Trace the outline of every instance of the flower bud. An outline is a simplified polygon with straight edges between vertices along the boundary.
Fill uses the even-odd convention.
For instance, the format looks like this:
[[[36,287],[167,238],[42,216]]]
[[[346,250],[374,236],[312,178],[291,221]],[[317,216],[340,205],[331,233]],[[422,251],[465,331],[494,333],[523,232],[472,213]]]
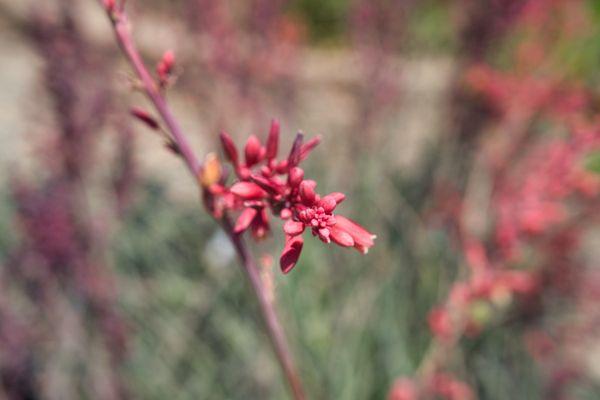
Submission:
[[[284,248],[280,257],[280,266],[283,273],[286,274],[292,270],[296,264],[300,256],[303,245],[303,240],[301,236],[295,236],[293,237],[288,237]]]
[[[310,206],[314,203],[316,196],[315,190],[316,182],[311,180],[305,180],[301,182],[299,188],[300,196],[305,204]]]
[[[202,187],[207,188],[214,184],[219,182],[222,176],[222,167],[217,156],[213,153],[208,153],[204,161],[203,166],[199,174],[198,179]]]
[[[261,151],[261,144],[259,140],[255,135],[251,135],[248,139],[245,148],[245,154],[246,164],[249,168],[254,165],[260,161]]]
[[[320,200],[319,205],[323,208],[326,213],[330,213],[334,210],[337,205],[337,203],[334,196],[330,195],[326,195],[328,196],[325,196]]]
[[[154,117],[150,115],[147,111],[137,107],[133,107],[130,111],[130,114],[150,128],[154,130],[159,130],[159,124]]]
[[[280,126],[278,120],[272,119],[271,126],[266,144],[266,155],[265,153],[266,158],[270,160],[275,158],[277,154],[280,132]]]
[[[296,136],[289,155],[288,158],[288,167],[293,167],[298,165],[300,161],[300,157],[303,139],[303,135],[300,131]]]
[[[304,176],[304,172],[301,168],[297,167],[295,167],[290,170],[288,177],[288,182],[291,187],[298,187],[302,181]]]
[[[237,148],[230,135],[225,132],[221,132],[220,137],[221,143],[225,154],[228,159],[236,166],[238,165],[238,155]]]

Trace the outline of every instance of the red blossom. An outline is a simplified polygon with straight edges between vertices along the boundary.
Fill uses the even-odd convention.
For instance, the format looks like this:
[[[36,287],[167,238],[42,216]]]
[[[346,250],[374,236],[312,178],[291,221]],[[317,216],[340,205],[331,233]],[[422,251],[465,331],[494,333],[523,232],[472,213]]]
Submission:
[[[365,254],[374,244],[375,236],[355,222],[340,215],[334,215],[334,210],[345,198],[344,194],[337,192],[322,196],[317,193],[315,181],[304,178],[304,171],[298,166],[320,142],[319,136],[305,143],[302,133],[297,134],[287,158],[277,161],[280,130],[279,123],[273,120],[265,145],[263,145],[258,137],[251,135],[244,146],[244,160],[240,159],[238,149],[230,135],[224,132],[220,134],[221,143],[226,157],[233,165],[237,180],[230,187],[220,186],[218,191],[213,190],[208,197],[224,197],[221,201],[211,199],[221,207],[214,209],[220,212],[242,210],[235,224],[234,231],[239,235],[250,228],[255,238],[263,238],[269,231],[268,210],[281,219],[286,221],[283,228],[286,238],[286,243],[280,258],[281,269],[286,274],[296,265],[303,245],[302,233],[308,228],[312,234],[325,243],[335,243],[343,247],[353,247]]]

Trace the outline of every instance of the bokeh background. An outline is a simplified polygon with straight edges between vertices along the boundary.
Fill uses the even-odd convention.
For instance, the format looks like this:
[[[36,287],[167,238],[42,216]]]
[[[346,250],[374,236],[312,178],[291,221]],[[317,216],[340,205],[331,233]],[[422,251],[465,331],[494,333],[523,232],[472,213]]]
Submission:
[[[480,325],[479,333],[461,340],[444,367],[469,385],[480,399],[600,399],[599,238],[597,176],[599,156],[590,145],[579,147],[569,141],[573,125],[590,130],[597,146],[600,70],[600,2],[593,0],[177,0],[127,1],[136,40],[149,65],[156,63],[166,49],[176,51],[176,78],[168,92],[168,99],[199,154],[218,151],[218,132],[224,128],[241,143],[250,133],[266,138],[271,118],[280,119],[285,148],[298,130],[324,139],[303,166],[322,192],[341,191],[348,195],[341,211],[379,235],[367,256],[307,239],[299,265],[286,277],[268,257],[277,258],[283,242],[278,224],[269,240],[252,245],[276,300],[310,399],[384,399],[398,376],[412,376],[426,358],[432,339],[427,317],[434,306],[443,303],[454,281],[466,275],[465,254],[457,239],[465,228],[495,255],[494,227],[501,218],[518,221],[517,211],[532,206],[518,193],[519,179],[535,170],[544,179],[561,181],[566,169],[586,169],[587,194],[581,197],[573,188],[559,200],[569,211],[540,222],[534,236],[518,236],[521,255],[510,267],[528,271],[550,270],[561,260],[534,299],[524,306],[516,296],[499,305],[481,303],[469,311]],[[106,17],[95,0],[0,1],[0,397],[11,399],[285,399],[288,395],[264,331],[255,300],[226,238],[202,208],[196,186],[178,159],[165,149],[160,137],[128,116],[131,105],[150,109],[117,49]],[[557,170],[543,167],[552,160],[545,145],[563,142],[576,153]],[[512,180],[516,187],[508,195],[508,217],[496,202],[495,189]],[[549,249],[538,244],[566,232],[576,236],[576,245],[564,239]]]

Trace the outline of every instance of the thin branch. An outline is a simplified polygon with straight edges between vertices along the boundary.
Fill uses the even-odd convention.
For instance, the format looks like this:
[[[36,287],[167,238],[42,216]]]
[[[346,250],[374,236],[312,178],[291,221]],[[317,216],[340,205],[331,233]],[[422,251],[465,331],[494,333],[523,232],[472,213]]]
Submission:
[[[143,89],[159,114],[192,175],[196,178],[202,168],[185,135],[173,115],[165,99],[159,90],[155,81],[144,64],[140,55],[133,42],[127,17],[121,6],[113,6],[111,10],[103,1],[99,0],[101,4],[108,14],[114,30],[117,41],[128,61],[141,81]],[[246,274],[256,295],[269,337],[281,368],[288,383],[294,399],[299,400],[304,400],[305,396],[297,369],[296,369],[284,331],[279,321],[273,302],[269,299],[255,262],[248,249],[241,235],[234,233],[231,221],[225,216],[220,222],[227,235],[231,241],[240,259],[242,268]]]
[[[244,270],[253,288],[259,304],[269,335],[271,341],[282,369],[295,399],[304,399],[305,397],[301,382],[292,357],[292,354],[287,343],[284,331],[277,316],[273,302],[269,299],[259,272],[255,262],[250,253],[241,235],[233,232],[233,225],[229,219],[225,217],[222,224],[225,231],[236,249]]]

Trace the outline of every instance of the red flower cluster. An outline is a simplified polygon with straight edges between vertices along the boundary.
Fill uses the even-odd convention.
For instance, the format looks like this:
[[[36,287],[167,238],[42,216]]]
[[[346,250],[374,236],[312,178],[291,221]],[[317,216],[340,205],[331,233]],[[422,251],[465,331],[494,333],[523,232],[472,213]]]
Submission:
[[[335,207],[345,199],[345,194],[337,192],[322,196],[316,193],[316,181],[304,179],[304,171],[298,166],[320,142],[320,138],[316,137],[304,143],[302,133],[297,135],[288,157],[280,160],[277,159],[280,131],[279,122],[273,121],[264,147],[256,136],[250,136],[244,148],[244,160],[240,158],[237,147],[230,136],[223,132],[220,136],[225,155],[233,166],[237,181],[229,187],[225,185],[224,179],[210,185],[205,196],[209,208],[218,219],[224,212],[232,210],[242,210],[234,226],[234,232],[240,234],[249,229],[256,239],[264,238],[270,230],[269,211],[274,215],[286,221],[283,228],[286,238],[286,243],[280,258],[281,270],[287,274],[296,264],[303,246],[302,233],[308,228],[314,236],[326,243],[333,242],[343,247],[353,247],[365,254],[374,243],[375,236],[350,219],[334,214]]]

